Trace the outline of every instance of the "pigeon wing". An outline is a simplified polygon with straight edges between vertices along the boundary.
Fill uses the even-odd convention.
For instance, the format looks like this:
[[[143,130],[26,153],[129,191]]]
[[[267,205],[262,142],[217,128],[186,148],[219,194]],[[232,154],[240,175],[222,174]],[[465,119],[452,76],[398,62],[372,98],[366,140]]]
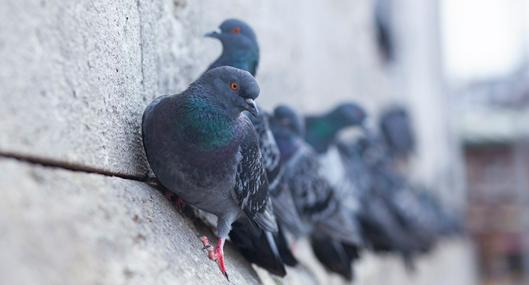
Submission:
[[[267,177],[269,184],[269,188],[271,192],[274,192],[282,175],[283,169],[282,165],[280,163],[280,151],[268,123],[269,115],[265,112],[261,112],[257,117],[252,116],[250,118],[256,130],[259,142],[259,146],[262,156],[262,162],[266,170]]]
[[[237,168],[236,179],[234,189],[234,196],[246,215],[262,229],[268,231],[277,232],[277,226],[268,192],[268,183],[266,175],[266,171],[262,163],[257,134],[249,120],[245,124],[245,133],[239,150],[240,158]]]

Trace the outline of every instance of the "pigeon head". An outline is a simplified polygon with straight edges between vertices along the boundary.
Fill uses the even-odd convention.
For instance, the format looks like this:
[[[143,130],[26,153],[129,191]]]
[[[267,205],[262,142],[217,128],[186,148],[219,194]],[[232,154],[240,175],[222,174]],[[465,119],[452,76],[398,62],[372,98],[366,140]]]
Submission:
[[[231,66],[246,70],[255,75],[259,58],[259,46],[257,42],[256,36],[253,30],[249,25],[242,21],[237,19],[228,19],[221,24],[219,28],[220,31],[213,31],[204,35],[207,37],[215,38],[221,41],[223,48],[221,56],[213,63],[211,67],[215,67],[225,65]]]
[[[193,84],[192,88],[204,88],[210,92],[206,93],[211,97],[211,101],[217,106],[225,110],[231,117],[235,118],[239,116],[242,111],[247,111],[256,116],[258,115],[258,110],[254,100],[259,96],[260,89],[256,80],[249,72],[229,66],[222,66],[210,70],[205,73]]]
[[[367,116],[365,111],[362,107],[357,104],[350,102],[346,102],[348,103],[343,103],[339,105],[334,109],[330,112],[328,116],[331,121],[338,126],[342,127],[355,126],[362,125],[364,122]]]
[[[289,107],[284,105],[280,105],[274,109],[273,118],[279,127],[283,128],[291,132],[296,135],[300,136],[304,136],[304,123],[300,116],[292,109]]]
[[[308,116],[306,119],[306,132],[305,139],[317,152],[321,153],[325,152],[334,141],[339,133],[343,130],[349,127],[358,126],[365,130],[366,113],[364,109],[357,104],[349,102],[347,103],[343,103],[324,115],[320,116]]]
[[[299,149],[303,143],[304,124],[299,116],[289,107],[282,105],[277,107],[276,107],[269,121],[270,128],[273,134],[280,152],[280,159],[281,163],[284,163],[290,159]]]
[[[244,49],[253,48],[258,49],[258,46],[256,36],[252,28],[246,23],[240,20],[236,19],[228,19],[223,22],[219,27],[220,31],[212,31],[204,36],[209,37],[215,38],[219,40],[223,43],[225,49]]]

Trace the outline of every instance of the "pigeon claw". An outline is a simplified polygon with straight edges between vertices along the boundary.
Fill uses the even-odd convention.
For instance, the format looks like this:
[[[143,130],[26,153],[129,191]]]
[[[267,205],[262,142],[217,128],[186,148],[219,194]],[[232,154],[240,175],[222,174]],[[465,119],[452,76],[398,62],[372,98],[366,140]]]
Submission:
[[[220,244],[219,242],[213,251],[216,259],[217,265],[218,265],[221,272],[227,279],[229,282],[229,279],[226,268],[224,260],[224,256],[222,247],[218,245]]]
[[[198,239],[200,239],[203,245],[202,251],[203,250],[208,250],[208,252],[212,251],[212,246],[209,242],[209,240],[207,236],[202,236]]]
[[[208,237],[206,236],[202,236],[200,237],[199,238],[202,243],[203,243],[204,247],[209,246],[210,246]]]
[[[213,247],[209,242],[209,239],[205,236],[200,237],[200,239],[203,244],[203,246],[202,250],[207,250],[207,255],[209,259],[213,261],[217,261],[217,255]]]
[[[219,268],[221,272],[226,278],[229,282],[229,279],[224,260],[223,248],[224,244],[224,239],[219,239],[217,244],[213,249],[213,246],[209,243],[209,239],[206,236],[202,236],[198,239],[200,239],[203,245],[202,251],[203,250],[207,250],[207,254],[209,259],[215,261],[219,267]]]

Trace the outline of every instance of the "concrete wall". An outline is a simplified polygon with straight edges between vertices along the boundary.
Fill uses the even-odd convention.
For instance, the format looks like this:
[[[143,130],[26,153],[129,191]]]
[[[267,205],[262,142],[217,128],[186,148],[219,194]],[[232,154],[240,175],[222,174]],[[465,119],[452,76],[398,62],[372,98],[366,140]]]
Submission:
[[[0,284],[129,284],[223,283],[222,276],[200,250],[197,235],[211,232],[178,214],[158,192],[139,181],[149,170],[142,150],[139,126],[143,109],[155,96],[182,91],[220,52],[220,44],[201,35],[213,29],[225,18],[236,17],[248,20],[256,29],[263,51],[258,77],[262,90],[261,103],[269,108],[280,102],[292,104],[302,111],[316,112],[329,107],[341,100],[358,99],[371,110],[378,110],[383,103],[395,100],[394,79],[381,66],[374,47],[370,0],[350,1],[327,0],[301,1],[187,1],[183,0],[113,1],[4,0],[0,12],[0,154],[0,188],[4,194],[0,202],[0,253]],[[234,284],[252,284],[271,279],[257,270],[259,275],[228,245],[228,265]],[[397,261],[371,258],[359,270],[360,284],[380,284],[380,272],[406,276]],[[424,262],[440,272],[451,271],[436,262],[461,264],[460,254],[467,255],[466,247],[461,247],[457,254],[449,255],[439,253]],[[299,267],[288,274],[287,282],[308,284],[312,274]],[[305,250],[308,255],[305,261],[319,279],[341,283],[337,277],[328,277]],[[449,284],[472,284],[463,279]],[[23,158],[34,163],[18,161],[12,157]],[[41,167],[36,161],[57,167]]]

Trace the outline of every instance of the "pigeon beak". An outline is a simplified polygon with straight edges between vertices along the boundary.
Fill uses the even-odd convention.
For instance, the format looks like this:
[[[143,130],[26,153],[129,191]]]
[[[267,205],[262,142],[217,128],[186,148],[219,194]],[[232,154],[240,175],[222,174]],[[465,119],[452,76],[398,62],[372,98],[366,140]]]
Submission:
[[[250,98],[246,98],[248,99],[245,99],[246,105],[245,109],[251,113],[253,115],[257,117],[259,113],[257,106],[254,100]]]
[[[222,34],[217,31],[213,31],[208,33],[207,33],[203,36],[206,37],[215,38],[219,39],[221,35]]]

